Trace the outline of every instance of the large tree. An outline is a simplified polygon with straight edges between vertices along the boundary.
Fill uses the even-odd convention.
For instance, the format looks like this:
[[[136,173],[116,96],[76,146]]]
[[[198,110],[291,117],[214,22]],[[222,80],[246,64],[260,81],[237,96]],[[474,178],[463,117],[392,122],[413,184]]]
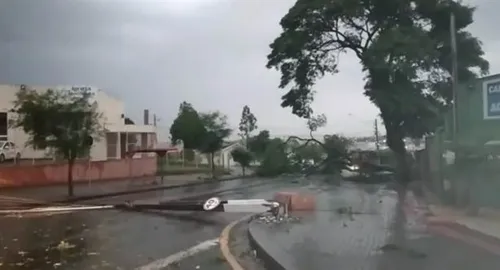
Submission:
[[[199,116],[204,129],[202,144],[197,148],[202,152],[210,155],[211,162],[212,176],[215,177],[215,172],[214,153],[222,149],[224,145],[224,140],[229,137],[232,131],[228,124],[227,120],[227,116],[217,111],[214,112],[204,113]]]
[[[179,111],[177,116],[170,128],[171,141],[174,145],[182,141],[184,149],[197,149],[201,147],[203,143],[206,130],[200,116],[190,103],[182,102],[179,107]]]
[[[75,90],[56,90],[48,89],[44,91],[39,91],[23,88],[17,92],[16,99],[14,103],[14,111],[17,116],[14,121],[14,127],[22,128],[29,137],[28,144],[37,149],[43,149],[47,148],[53,150],[57,156],[67,160],[68,166],[68,195],[73,197],[73,167],[77,158],[88,157],[92,145],[94,141],[100,139],[103,130],[100,121],[101,115],[97,110],[96,103],[92,102],[93,93],[89,90],[84,88]]]
[[[245,105],[243,108],[239,126],[240,135],[244,141],[246,147],[248,147],[248,143],[251,133],[258,128],[257,125],[257,120],[255,116],[250,110],[249,106]]]
[[[327,74],[336,74],[337,70],[337,61],[340,54],[348,51],[353,53],[359,60],[366,75],[365,95],[379,108],[386,130],[388,145],[397,156],[401,183],[409,182],[409,170],[406,158],[405,137],[419,137],[434,130],[439,121],[438,115],[442,109],[450,104],[451,48],[449,38],[449,19],[452,12],[456,15],[458,58],[458,74],[460,80],[466,80],[477,76],[473,68],[477,68],[483,73],[488,71],[488,62],[482,58],[483,52],[479,41],[464,29],[473,22],[472,16],[475,8],[451,1],[419,0],[298,0],[281,21],[282,33],[271,45],[272,50],[268,57],[267,68],[278,68],[282,74],[280,87],[285,88],[292,84],[291,88],[282,98],[282,107],[292,107],[292,112],[300,117],[309,118],[313,112],[310,106],[313,99],[313,87],[317,80]]]

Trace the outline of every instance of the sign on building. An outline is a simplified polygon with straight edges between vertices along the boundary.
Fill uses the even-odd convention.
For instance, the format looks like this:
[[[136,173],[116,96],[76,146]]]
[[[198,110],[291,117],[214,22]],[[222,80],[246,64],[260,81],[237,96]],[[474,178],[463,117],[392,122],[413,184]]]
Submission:
[[[483,82],[483,103],[484,119],[500,119],[500,79],[495,79],[493,80],[487,80]]]
[[[66,90],[79,91],[87,91],[96,92],[97,90],[97,88],[91,86],[79,85],[74,85],[72,86],[60,86],[54,87],[55,90],[68,91]]]

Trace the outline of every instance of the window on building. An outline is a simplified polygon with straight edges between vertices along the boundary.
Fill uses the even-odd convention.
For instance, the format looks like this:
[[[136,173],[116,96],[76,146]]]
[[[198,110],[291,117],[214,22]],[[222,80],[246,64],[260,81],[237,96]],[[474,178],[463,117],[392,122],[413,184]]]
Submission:
[[[5,112],[0,112],[0,138],[7,137],[8,125],[7,117],[7,113]]]
[[[107,153],[107,158],[116,158],[118,157],[117,152],[118,154],[118,133],[106,133]]]

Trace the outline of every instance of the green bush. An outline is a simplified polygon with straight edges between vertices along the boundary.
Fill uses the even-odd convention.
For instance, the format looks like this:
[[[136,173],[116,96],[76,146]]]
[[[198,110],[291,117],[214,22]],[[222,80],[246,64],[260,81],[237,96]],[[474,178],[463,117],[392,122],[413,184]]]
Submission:
[[[276,176],[281,174],[291,172],[291,167],[289,159],[287,155],[285,146],[280,139],[273,139],[267,147],[260,165],[256,170],[256,174],[260,176]]]

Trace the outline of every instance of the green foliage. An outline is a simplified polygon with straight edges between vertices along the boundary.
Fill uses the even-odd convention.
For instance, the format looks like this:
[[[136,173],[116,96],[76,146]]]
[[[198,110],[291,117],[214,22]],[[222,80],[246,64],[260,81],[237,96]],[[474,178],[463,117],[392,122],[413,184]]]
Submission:
[[[486,72],[489,64],[481,57],[483,53],[479,41],[464,30],[472,21],[473,8],[455,2],[418,0],[388,1],[358,0],[352,1],[298,0],[281,21],[283,32],[271,45],[272,52],[268,57],[268,67],[277,67],[282,75],[280,87],[284,88],[290,84],[294,85],[290,91],[283,96],[283,107],[292,107],[293,113],[307,118],[312,112],[309,105],[312,100],[311,88],[317,80],[328,73],[336,73],[337,54],[346,50],[354,52],[361,62],[368,76],[368,81],[365,94],[381,109],[385,124],[396,128],[400,124],[404,124],[402,135],[416,136],[428,132],[432,126],[427,123],[439,111],[437,107],[443,100],[450,99],[449,74],[451,70],[449,32],[449,15],[452,10],[457,18],[458,61],[461,80],[477,76],[471,68],[477,67]],[[435,90],[430,93],[423,90]],[[427,117],[420,117],[422,113]]]
[[[252,155],[250,152],[243,148],[237,148],[232,151],[231,152],[231,153],[233,160],[240,164],[243,167],[248,167],[250,164],[252,160]]]
[[[201,147],[204,143],[204,138],[206,131],[203,123],[197,111],[193,107],[190,103],[184,102],[181,103],[177,117],[174,121],[170,128],[171,141],[175,144],[181,141],[186,149],[197,149]]]
[[[21,128],[29,137],[27,144],[35,148],[40,149],[50,148],[55,151],[57,155],[71,161],[88,155],[91,147],[88,143],[88,138],[91,137],[97,141],[102,135],[102,128],[99,122],[101,116],[97,111],[96,105],[90,103],[93,95],[89,90],[71,90],[57,91],[50,89],[44,91],[40,91],[24,89],[17,92],[14,104],[14,110],[17,116],[13,123],[13,127]]]
[[[276,138],[269,141],[259,166],[257,169],[257,174],[261,176],[276,176],[281,174],[290,172],[291,170],[290,160],[286,151],[286,144],[281,140]]]
[[[335,173],[350,163],[350,149],[353,143],[351,139],[343,136],[334,134],[335,135],[325,135],[322,142],[313,138],[307,139],[292,136],[287,141],[291,152],[290,161],[294,168],[298,165],[303,168],[308,167],[311,162],[314,163],[314,167],[309,168],[309,173],[317,172],[324,173]]]
[[[292,152],[297,159],[301,161],[311,161],[316,164],[322,161],[326,153],[322,146],[316,143],[317,142],[311,142],[313,143],[303,144],[299,145],[292,148]]]
[[[325,115],[323,114],[319,114],[321,115],[313,116],[309,117],[307,120],[307,126],[311,133],[317,131],[317,129],[318,129],[325,126],[327,123],[327,119]]]
[[[204,113],[200,115],[200,120],[203,125],[204,129],[204,133],[202,138],[201,145],[197,149],[201,152],[210,154],[213,177],[215,177],[215,172],[214,153],[221,149],[224,144],[224,140],[230,135],[232,130],[228,127],[227,116],[224,115],[217,111],[216,112]]]
[[[282,98],[282,107],[292,107],[292,112],[300,117],[309,118],[313,112],[310,106],[313,99],[312,88],[317,80],[328,74],[336,74],[337,70],[337,56],[346,51],[353,52],[358,58],[366,74],[365,94],[379,109],[386,128],[388,146],[402,158],[406,153],[403,137],[419,137],[432,131],[440,124],[439,113],[450,103],[451,91],[450,87],[451,55],[449,19],[452,11],[456,18],[459,80],[468,80],[479,75],[473,70],[478,69],[484,74],[488,69],[488,62],[484,59],[480,41],[464,29],[473,22],[472,16],[475,9],[460,2],[419,0],[298,0],[280,22],[283,31],[271,45],[271,52],[268,56],[267,68],[277,68],[281,73],[280,89],[293,85]]]
[[[253,131],[257,129],[257,120],[253,113],[251,112],[249,107],[246,104],[243,108],[241,118],[239,125],[240,136],[244,139],[246,144],[248,144],[248,142],[250,135]]]
[[[249,138],[248,144],[247,147],[249,151],[253,153],[258,160],[262,159],[271,140],[270,138],[270,134],[268,130],[261,130],[258,135]]]
[[[182,141],[185,149],[197,150],[203,153],[207,153],[211,155],[212,172],[215,172],[214,153],[222,148],[225,140],[231,133],[231,130],[228,126],[227,117],[219,112],[199,113],[194,109],[192,105],[184,101],[180,106],[178,115],[170,129],[171,139],[175,143]],[[188,160],[194,160],[194,153],[191,151],[186,151],[185,153]]]
[[[201,146],[197,149],[204,153],[214,153],[219,150],[223,147],[224,140],[230,135],[232,130],[228,127],[227,116],[220,113],[221,112],[215,111],[217,112],[204,113],[200,115],[200,119],[205,131]]]
[[[342,157],[348,156],[350,152],[350,148],[352,147],[354,143],[353,140],[347,137],[341,135],[335,134],[333,135],[325,135],[324,138],[324,144],[323,144],[326,152],[331,156]]]
[[[97,110],[97,104],[92,102],[93,93],[89,90],[85,89],[71,90],[63,90],[57,91],[50,89],[43,91],[39,91],[22,88],[17,92],[13,110],[16,114],[17,118],[13,121],[13,126],[17,128],[22,128],[29,138],[27,144],[37,149],[43,149],[48,148],[55,152],[56,156],[62,157],[68,161],[68,195],[73,196],[72,170],[74,162],[77,158],[89,156],[91,144],[102,136],[103,130],[99,120],[101,115]]]
[[[335,172],[340,170],[344,168],[349,163],[350,153],[350,149],[353,145],[353,141],[349,138],[339,135],[336,134],[332,135],[328,135],[324,136],[324,140],[323,147],[327,154],[327,158],[324,163],[323,172]]]

